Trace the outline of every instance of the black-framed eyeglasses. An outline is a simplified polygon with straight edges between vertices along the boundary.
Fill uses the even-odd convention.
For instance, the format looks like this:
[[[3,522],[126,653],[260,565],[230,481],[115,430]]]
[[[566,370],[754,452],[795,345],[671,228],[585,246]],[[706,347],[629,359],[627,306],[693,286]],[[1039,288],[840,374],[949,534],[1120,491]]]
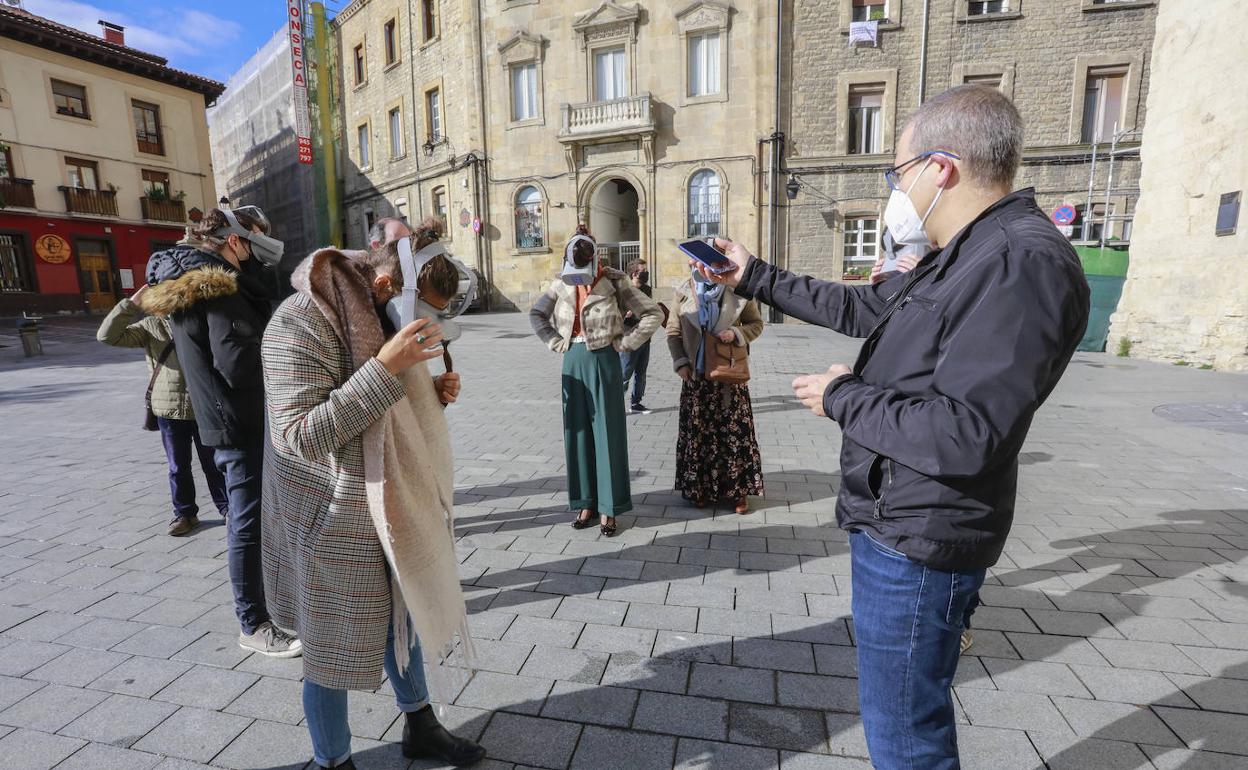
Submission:
[[[885,171],[884,175],[891,190],[900,190],[901,177],[904,170],[916,162],[929,158],[936,155],[940,155],[955,159],[960,159],[960,157],[952,152],[941,150],[936,150],[922,153],[900,164],[894,166]]]

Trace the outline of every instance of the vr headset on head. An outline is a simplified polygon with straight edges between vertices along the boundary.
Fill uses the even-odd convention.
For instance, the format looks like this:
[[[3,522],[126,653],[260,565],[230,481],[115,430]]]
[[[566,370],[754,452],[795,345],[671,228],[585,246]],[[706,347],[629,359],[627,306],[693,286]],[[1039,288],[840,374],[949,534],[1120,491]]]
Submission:
[[[270,236],[271,228],[270,222],[259,207],[248,205],[233,209],[227,208],[221,209],[228,223],[227,227],[219,228],[212,234],[223,239],[230,234],[234,234],[250,243],[252,255],[262,264],[269,267],[277,266],[284,252],[284,245],[282,241]],[[236,211],[258,222],[262,232],[257,233],[241,225],[235,215]]]
[[[577,243],[583,241],[597,247],[593,239],[581,234],[576,234],[568,241],[565,247],[565,260],[560,277],[567,285],[579,286],[592,284],[597,275],[597,269],[596,260],[592,258],[584,267],[577,267],[573,255],[574,248]]]
[[[457,340],[462,335],[462,329],[453,319],[465,312],[476,296],[476,275],[459,261],[450,255],[442,243],[436,241],[416,252],[412,253],[412,241],[410,237],[396,242],[403,283],[401,293],[387,303],[386,314],[397,330],[419,318],[432,318],[441,326],[444,342]],[[421,271],[429,261],[440,255],[454,266],[459,274],[458,289],[445,308],[441,309],[434,307],[421,297],[418,281]]]

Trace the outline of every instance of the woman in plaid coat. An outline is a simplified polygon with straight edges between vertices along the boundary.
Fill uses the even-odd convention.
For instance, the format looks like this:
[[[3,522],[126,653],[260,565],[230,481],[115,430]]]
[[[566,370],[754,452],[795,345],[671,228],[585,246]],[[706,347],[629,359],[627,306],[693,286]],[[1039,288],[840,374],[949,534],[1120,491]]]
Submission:
[[[266,587],[272,615],[280,625],[298,629],[304,643],[304,708],[318,766],[352,768],[347,713],[347,689],[374,690],[380,686],[384,667],[406,721],[401,749],[406,757],[434,758],[462,767],[484,758],[482,747],[447,733],[431,711],[417,631],[436,652],[447,643],[446,627],[466,620],[456,572],[453,545],[444,516],[452,492],[449,437],[441,409],[459,394],[458,374],[431,377],[423,361],[440,356],[438,326],[423,318],[395,332],[378,309],[395,291],[401,278],[393,246],[368,255],[324,249],[306,259],[291,278],[297,293],[283,303],[268,326],[262,346],[271,448],[265,475],[263,533]],[[419,532],[422,551],[413,551],[405,538]],[[391,473],[394,461],[401,461],[411,473]],[[414,419],[406,424],[396,421],[403,414]]]

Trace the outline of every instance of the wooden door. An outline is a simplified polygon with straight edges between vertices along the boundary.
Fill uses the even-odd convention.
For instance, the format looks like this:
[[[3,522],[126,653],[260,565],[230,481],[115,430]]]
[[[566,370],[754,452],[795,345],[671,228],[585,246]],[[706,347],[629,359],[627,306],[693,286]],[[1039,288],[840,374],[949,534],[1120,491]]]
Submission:
[[[77,243],[81,287],[89,310],[93,312],[108,312],[116,301],[116,287],[109,250],[109,245],[106,241],[89,239],[79,239]]]

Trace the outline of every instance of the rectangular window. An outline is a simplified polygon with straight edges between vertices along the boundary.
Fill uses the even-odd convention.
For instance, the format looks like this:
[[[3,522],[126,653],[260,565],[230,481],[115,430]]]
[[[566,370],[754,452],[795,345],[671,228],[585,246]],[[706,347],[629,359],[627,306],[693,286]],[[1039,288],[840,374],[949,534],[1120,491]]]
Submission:
[[[852,21],[866,21],[873,20],[882,21],[887,20],[887,3],[879,0],[853,0],[852,16],[851,17]]]
[[[445,226],[447,219],[447,196],[445,187],[436,187],[432,193],[432,210],[434,215],[442,220]]]
[[[16,176],[10,148],[6,147],[0,147],[0,179],[10,179]]]
[[[135,100],[132,104],[132,110],[136,131],[137,142],[139,151],[147,153],[163,155],[163,140],[161,131],[159,106]]]
[[[868,85],[866,86],[851,86],[848,106],[849,154],[870,154],[882,152],[882,110],[884,91],[883,85]]]
[[[689,59],[689,84],[688,92],[689,96],[704,96],[720,93],[720,34],[715,32],[690,37],[688,41]]]
[[[596,101],[605,101],[623,98],[627,96],[626,65],[626,56],[625,47],[616,48],[596,51],[594,55],[594,97]]]
[[[520,121],[538,118],[537,84],[537,68],[536,63],[529,63],[511,66],[512,104],[512,121]]]
[[[401,157],[404,153],[401,109],[397,107],[390,110],[388,114],[388,121],[390,137],[391,153],[392,159]]]
[[[1083,119],[1081,140],[1085,143],[1111,141],[1115,129],[1122,130],[1126,78],[1127,72],[1122,67],[1108,69],[1090,69],[1087,75],[1084,99]]]
[[[387,66],[396,62],[398,57],[397,49],[396,30],[396,21],[392,19],[385,23],[383,30],[383,34],[385,57],[385,62]]]
[[[1009,4],[1008,0],[970,0],[968,3],[967,16],[979,16],[997,13],[1009,12]]]
[[[844,229],[844,254],[843,279],[862,279],[868,277],[877,256],[876,252],[879,232],[877,218],[873,217],[846,218]]]
[[[438,36],[438,25],[437,0],[422,0],[422,24],[423,40],[427,42]]]
[[[168,173],[145,169],[141,171],[144,190],[146,197],[161,199],[168,199],[171,193],[170,184],[170,178]]]
[[[967,84],[982,85],[997,89],[1001,88],[1003,76],[998,73],[993,74],[968,75],[963,78],[963,83]]]
[[[369,168],[371,165],[371,156],[369,140],[369,126],[366,124],[358,127],[357,132],[358,160],[360,168]]]
[[[0,234],[0,293],[33,292],[35,288],[33,271],[24,236],[16,234]]]
[[[98,171],[98,166],[95,162],[69,157],[65,159],[70,187],[92,190],[99,190]]]
[[[353,51],[354,71],[354,83],[357,87],[365,82],[366,72],[365,55],[364,44],[356,45]]]
[[[84,86],[53,79],[51,83],[55,108],[58,114],[81,118],[89,118],[89,114],[86,91]]]
[[[1215,227],[1215,235],[1219,236],[1234,235],[1237,229],[1242,190],[1221,194]]]
[[[440,90],[436,88],[426,92],[425,101],[428,139],[436,144],[443,138],[440,96]]]

